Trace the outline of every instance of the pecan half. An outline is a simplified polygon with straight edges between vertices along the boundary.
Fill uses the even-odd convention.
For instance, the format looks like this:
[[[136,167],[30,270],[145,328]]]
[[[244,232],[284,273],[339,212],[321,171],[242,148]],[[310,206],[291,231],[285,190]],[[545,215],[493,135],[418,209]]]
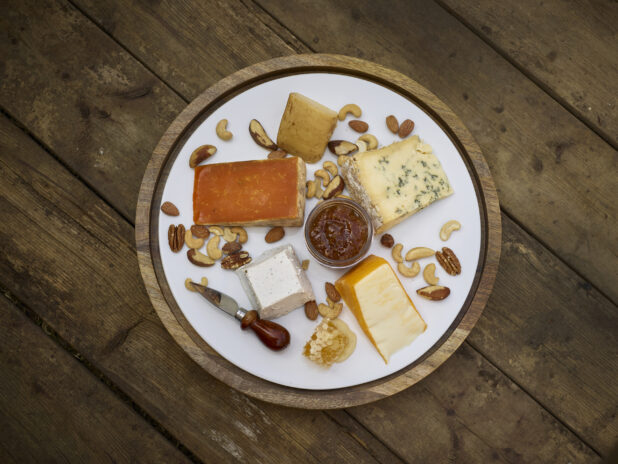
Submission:
[[[239,242],[234,241],[232,242],[227,242],[222,248],[223,253],[227,255],[234,253],[235,253],[241,250],[242,246]]]
[[[235,253],[230,254],[221,260],[221,267],[224,269],[233,270],[237,269],[242,266],[251,262],[252,258],[250,257],[248,252],[244,251],[240,251]]]
[[[168,230],[168,241],[170,248],[173,252],[177,252],[181,250],[184,244],[185,236],[185,227],[181,224],[177,226],[171,223]]]
[[[440,251],[436,251],[435,255],[438,262],[448,274],[453,276],[457,275],[461,273],[461,265],[458,259],[454,253],[451,249],[447,247],[443,247],[441,253]]]

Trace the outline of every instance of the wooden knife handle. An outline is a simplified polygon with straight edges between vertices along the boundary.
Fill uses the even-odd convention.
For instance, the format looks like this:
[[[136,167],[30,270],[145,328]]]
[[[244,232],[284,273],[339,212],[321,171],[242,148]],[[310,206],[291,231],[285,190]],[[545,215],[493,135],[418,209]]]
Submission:
[[[290,343],[290,334],[284,327],[272,321],[259,319],[260,318],[256,310],[250,310],[245,315],[241,321],[241,327],[244,331],[249,326],[264,344],[269,348],[276,351],[283,349]]]

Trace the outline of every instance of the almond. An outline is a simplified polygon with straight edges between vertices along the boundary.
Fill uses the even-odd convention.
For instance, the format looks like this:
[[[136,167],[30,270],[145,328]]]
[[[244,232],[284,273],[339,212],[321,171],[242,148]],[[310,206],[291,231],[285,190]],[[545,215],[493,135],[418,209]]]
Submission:
[[[325,282],[325,290],[328,298],[330,298],[333,302],[337,302],[340,301],[341,297],[339,293],[333,284],[329,282]]]
[[[287,154],[284,150],[278,149],[277,150],[271,151],[267,156],[268,159],[281,159],[286,157],[288,155]]]
[[[352,120],[347,124],[355,131],[361,133],[363,133],[367,131],[369,127],[367,123],[363,121],[359,120]]]
[[[267,243],[274,243],[280,240],[284,237],[285,233],[285,231],[283,227],[278,226],[273,228],[269,230],[265,237],[266,244]]]
[[[172,203],[168,201],[165,201],[161,206],[161,211],[165,214],[171,216],[179,216],[179,211],[177,207]]]
[[[414,122],[409,119],[406,119],[400,126],[398,132],[399,137],[401,138],[405,138],[410,135],[414,128]]]
[[[305,303],[304,308],[306,317],[311,320],[316,320],[318,316],[319,313],[317,304],[315,300],[312,300]]]
[[[207,226],[201,225],[192,225],[190,229],[192,233],[195,237],[204,239],[209,237],[210,233],[210,232]]]
[[[267,149],[272,150],[277,150],[277,145],[272,141],[259,121],[253,118],[250,122],[249,129],[250,134],[254,141],[259,145]]]
[[[356,144],[343,140],[333,140],[328,143],[328,147],[331,152],[335,155],[341,156],[342,155],[349,155],[359,150]]]
[[[194,168],[198,165],[212,156],[217,152],[217,148],[212,145],[202,145],[193,151],[190,157],[189,164],[190,168]]]
[[[416,291],[418,295],[425,298],[429,300],[436,301],[442,300],[449,296],[451,290],[447,287],[437,285],[434,285],[421,288]]]
[[[386,123],[387,127],[393,134],[397,134],[399,130],[399,124],[397,118],[393,115],[388,115],[386,119]]]
[[[181,224],[177,226],[171,224],[168,229],[168,241],[170,248],[173,252],[177,252],[181,250],[184,245],[185,235],[185,227]]]

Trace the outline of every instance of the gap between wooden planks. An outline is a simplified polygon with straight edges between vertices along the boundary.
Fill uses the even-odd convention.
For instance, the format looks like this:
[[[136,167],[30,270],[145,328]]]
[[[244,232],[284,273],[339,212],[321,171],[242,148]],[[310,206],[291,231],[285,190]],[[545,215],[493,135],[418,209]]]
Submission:
[[[141,91],[139,86],[133,91],[127,92],[125,88],[125,93],[121,93],[122,97],[118,96],[115,102],[113,98],[109,103],[112,107],[120,102],[121,105],[130,112],[134,112],[136,115],[140,115],[138,119],[143,120],[143,115],[141,112],[140,105],[137,103],[142,103],[144,102],[133,103],[130,99],[139,99],[137,100],[146,99],[154,99],[150,92],[146,92],[143,87]],[[94,127],[101,123],[99,123],[96,118],[100,117],[102,119],[109,119],[104,117],[105,115],[105,109],[101,112],[87,113],[92,108],[97,109],[99,102],[97,99],[91,99],[91,97],[85,97],[84,103],[86,110],[84,110],[84,106],[79,107],[76,109],[81,110],[79,114],[79,118],[77,119],[78,125],[81,125],[80,120],[84,119],[88,120]],[[127,151],[125,147],[130,145],[129,140],[119,144],[119,152],[122,153]],[[112,83],[113,85],[114,80],[101,83],[102,89],[104,89]],[[110,138],[114,132],[114,124],[110,124],[109,131]],[[139,82],[143,76],[143,73],[136,73],[136,80]],[[92,139],[95,144],[97,139],[106,140],[106,137],[100,136]],[[140,131],[131,131],[129,139],[134,136]],[[152,121],[145,118],[144,127],[146,127]],[[86,152],[86,156],[90,156],[90,153],[94,150],[88,149],[82,151]],[[66,148],[66,152],[71,152],[71,146],[67,144]],[[118,159],[117,161],[120,165],[126,161]],[[103,47],[102,51],[104,55],[107,48]],[[63,153],[63,156],[67,156],[65,152],[58,151],[58,153]],[[87,117],[82,116],[82,112],[84,114],[89,113]],[[58,150],[58,146],[54,146],[54,151]],[[87,161],[82,161],[84,165],[88,165]],[[169,113],[173,113],[174,109],[170,109]],[[159,97],[166,92],[162,92],[162,93],[156,97]],[[95,183],[94,185],[99,187],[99,184]],[[143,155],[137,153],[138,157]],[[160,92],[160,89],[156,89],[157,92]],[[175,102],[172,106],[170,107],[175,107]],[[165,120],[162,125],[166,125]],[[105,95],[104,90],[101,94]],[[169,102],[174,99],[168,99]],[[120,201],[127,201],[123,200],[121,197]],[[91,118],[90,114],[94,114]],[[68,80],[71,80],[70,75]],[[134,155],[134,154],[129,152],[129,154]],[[122,133],[123,136],[127,134]],[[230,63],[225,63],[228,65]],[[110,117],[112,117],[110,112]],[[118,200],[113,200],[116,202]],[[59,73],[61,76],[63,75]],[[52,122],[54,122],[52,118]],[[40,133],[44,131],[39,132]]]

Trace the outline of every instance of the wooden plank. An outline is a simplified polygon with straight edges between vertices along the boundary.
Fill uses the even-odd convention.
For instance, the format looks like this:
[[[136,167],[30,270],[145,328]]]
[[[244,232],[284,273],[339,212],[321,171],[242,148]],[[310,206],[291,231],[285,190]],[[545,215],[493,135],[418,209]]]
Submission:
[[[90,361],[199,457],[207,461],[239,456],[247,460],[274,460],[284,462],[294,459],[317,461],[355,462],[377,456],[402,454],[416,452],[405,443],[394,446],[395,454],[382,447],[379,453],[368,453],[359,440],[338,427],[321,412],[295,410],[255,401],[214,380],[189,359],[171,339],[158,321],[142,288],[134,258],[131,227],[29,140],[0,118],[0,218],[4,226],[0,233],[0,245],[6,252],[0,263],[3,285],[40,315]],[[493,456],[493,450],[503,442],[493,440],[494,428],[511,430],[509,408],[527,413],[527,428],[534,429],[539,441],[524,440],[510,446],[519,453],[553,453],[580,461],[593,457],[593,453],[562,425],[550,420],[542,408],[496,370],[491,375],[508,385],[501,397],[504,401],[493,413],[490,407],[483,418],[493,426],[479,429],[466,413],[459,418],[465,442],[465,456]],[[431,419],[448,417],[452,408],[440,401],[419,402],[413,388],[393,398],[401,398],[389,409],[380,402],[367,406],[372,411],[381,411],[379,423],[400,417],[400,430],[408,430],[415,422],[406,411],[422,409],[425,450],[435,456],[444,451],[442,442],[434,441],[427,434],[443,425]],[[480,373],[488,363],[476,353],[467,368],[447,375],[450,388],[465,389],[469,404],[481,405],[489,398],[482,384],[487,382]],[[488,447],[487,440],[497,443]],[[366,419],[358,415],[366,427]],[[457,368],[458,362],[448,364]]]
[[[0,105],[49,147],[69,166],[127,217],[133,217],[140,179],[158,137],[186,103],[159,80],[107,37],[91,22],[67,3],[60,1],[14,1],[5,2],[5,13],[0,16],[0,27],[6,34],[0,42],[0,54],[3,64],[0,68]]]
[[[351,413],[392,449],[405,459],[414,462],[601,462],[598,456],[577,439],[533,400],[468,345],[464,345],[433,374],[414,387],[376,403],[350,409]]]
[[[191,462],[184,455],[62,348],[53,341],[4,296],[0,296],[0,322],[4,333],[0,340],[0,364],[2,371],[0,385],[0,461],[5,462],[113,462]]]
[[[358,441],[320,411],[298,411],[252,400],[214,379],[190,359],[172,339],[159,321],[144,290],[135,258],[134,231],[130,225],[6,119],[3,115],[0,119],[0,220],[3,224],[0,234],[0,248],[4,250],[0,265],[1,284],[50,324],[56,331],[165,428],[205,462],[231,460],[276,462],[333,460],[339,462],[375,461]]]
[[[584,2],[568,0],[505,2],[494,2],[490,0],[467,2],[448,0],[437,0],[493,46],[515,63],[543,87],[615,146],[618,146],[618,52],[617,41],[618,7],[600,2]]]
[[[609,453],[618,435],[618,386],[614,380],[618,368],[618,308],[563,264],[510,220],[503,218],[503,241],[500,268],[492,295],[481,319],[468,338],[469,342],[560,419],[575,429],[578,434],[599,451]]]
[[[618,246],[614,238],[618,215],[617,204],[608,199],[618,197],[618,185],[614,180],[618,158],[614,149],[606,143],[441,7],[421,0],[390,2],[388,8],[376,2],[347,0],[340,2],[319,1],[302,3],[292,8],[283,0],[259,1],[269,12],[316,51],[351,55],[375,61],[407,74],[440,97],[465,123],[481,147],[489,164],[499,192],[501,206],[552,250],[613,299],[618,302],[618,288],[615,284]],[[347,40],[341,40],[343,31],[348,31]]]

